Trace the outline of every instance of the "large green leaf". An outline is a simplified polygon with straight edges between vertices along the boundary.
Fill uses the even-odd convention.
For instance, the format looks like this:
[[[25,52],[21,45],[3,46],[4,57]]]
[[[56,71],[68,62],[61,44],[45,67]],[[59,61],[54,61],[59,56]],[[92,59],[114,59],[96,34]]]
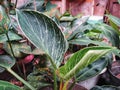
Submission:
[[[95,29],[100,30],[102,31],[104,36],[107,37],[107,38],[112,45],[118,47],[119,47],[120,43],[119,40],[120,42],[119,36],[115,30],[110,26],[106,24],[98,24],[94,25]]]
[[[10,83],[5,81],[0,80],[0,90],[23,90],[21,88]]]
[[[120,26],[120,18],[116,17],[112,15],[106,15],[109,19],[117,25]]]
[[[23,39],[21,37],[12,31],[8,31],[8,35],[10,39],[10,41],[14,40],[18,40]],[[0,37],[0,43],[2,43],[8,41],[8,39],[6,35],[7,34],[1,34]]]
[[[50,18],[41,13],[34,11],[18,11],[17,9],[17,17],[19,25],[21,28],[26,37],[38,48],[43,50],[47,54],[51,57],[53,64],[56,64],[57,68],[61,63],[63,58],[63,56],[67,49],[67,43],[66,39],[65,39],[63,34],[55,22]]]
[[[104,86],[106,85],[102,86],[96,86],[89,90],[120,90],[120,88],[115,86],[109,85]]]
[[[108,60],[105,60],[105,58],[102,58],[98,60],[89,65],[78,73],[76,76],[76,79],[78,82],[86,80],[97,75],[98,74],[107,66]]]
[[[107,53],[113,49],[110,47],[87,47],[89,48],[85,48],[75,53],[68,61],[65,65],[59,68],[57,72],[60,77],[64,79],[69,80],[71,78],[81,70],[86,67],[90,64],[92,63]]]
[[[0,67],[7,68],[5,69],[10,68],[15,64],[15,59],[12,57],[5,55],[0,55]]]

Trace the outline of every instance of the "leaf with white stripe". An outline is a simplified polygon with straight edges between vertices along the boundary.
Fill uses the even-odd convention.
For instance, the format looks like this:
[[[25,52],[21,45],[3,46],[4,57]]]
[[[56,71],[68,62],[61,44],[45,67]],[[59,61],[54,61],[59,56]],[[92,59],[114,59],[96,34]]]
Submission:
[[[104,55],[112,50],[114,48],[108,47],[103,47],[95,46],[97,47],[93,46],[95,47],[88,47],[81,50],[75,53],[74,54],[68,61],[65,65],[59,68],[56,73],[62,78],[66,80],[69,80],[70,79],[79,72],[81,72],[79,71],[86,67],[90,64],[97,60]]]
[[[25,35],[37,48],[41,49],[47,54],[51,57],[52,61],[52,63],[58,67],[61,63],[63,58],[63,56],[67,49],[67,42],[63,34],[55,22],[50,18],[43,14],[39,12],[33,11],[26,11],[28,10],[22,11],[16,10],[17,16],[17,20],[20,27],[22,31]]]

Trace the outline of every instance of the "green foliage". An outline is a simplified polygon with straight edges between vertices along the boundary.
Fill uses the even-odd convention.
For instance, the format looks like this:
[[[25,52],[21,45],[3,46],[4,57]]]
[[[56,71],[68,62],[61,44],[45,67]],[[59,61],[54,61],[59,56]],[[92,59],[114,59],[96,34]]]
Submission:
[[[76,81],[78,81],[78,82],[86,80],[94,76],[95,76],[103,70],[108,64],[108,60],[107,59],[109,58],[103,57],[98,60],[92,63],[82,70],[77,74],[76,75]]]
[[[13,51],[15,55],[15,57],[20,58],[24,57],[26,55],[21,52],[22,49],[23,51],[23,49],[27,51],[31,51],[31,50],[30,46],[25,43],[11,42],[11,43],[13,50]],[[12,56],[13,56],[13,53],[11,52],[11,48],[9,43],[7,42],[3,44],[3,47],[6,52]]]
[[[7,69],[12,67],[15,63],[15,61],[13,57],[6,55],[0,55],[0,67],[6,68]]]
[[[120,0],[118,0],[118,1],[120,5]]]
[[[39,13],[35,11],[18,11],[17,9],[17,16],[18,22],[21,28],[25,35],[37,48],[42,49],[45,53],[49,55],[52,60],[52,63],[58,67],[59,67],[63,59],[63,56],[67,49],[67,42],[65,38],[64,37],[64,36],[59,28],[54,21],[41,13]]]
[[[4,8],[0,5],[0,33],[4,33],[7,32],[9,27],[10,21],[8,17]]]
[[[22,38],[17,34],[12,31],[8,31],[8,36],[10,37],[10,41],[12,41],[15,40],[13,41],[17,40],[21,40]],[[0,43],[4,43],[4,42],[8,41],[8,39],[6,35],[7,34],[0,34]]]
[[[90,64],[97,60],[98,59],[102,56],[106,54],[108,52],[112,50],[112,48],[110,47],[87,47],[89,48],[85,48],[75,53],[68,61],[64,66],[60,67],[58,71],[57,72],[60,77],[66,80],[69,80],[71,78],[77,73],[81,70],[86,67]]]
[[[120,88],[118,87],[116,87],[111,85],[108,85],[104,86],[96,86],[89,90],[120,90]]]
[[[21,88],[10,83],[5,81],[0,80],[0,90],[23,90]]]

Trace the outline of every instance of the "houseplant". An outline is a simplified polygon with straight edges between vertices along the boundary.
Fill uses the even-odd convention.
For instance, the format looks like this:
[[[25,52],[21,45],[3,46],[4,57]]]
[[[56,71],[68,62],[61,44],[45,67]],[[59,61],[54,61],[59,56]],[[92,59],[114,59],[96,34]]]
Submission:
[[[105,46],[96,47],[98,46],[85,48],[75,53],[68,61],[65,65],[61,66],[60,66],[64,56],[64,54],[68,48],[67,41],[57,25],[54,21],[45,15],[36,11],[29,10],[25,10],[21,11],[18,10],[16,11],[17,15],[17,20],[20,27],[22,31],[25,35],[34,45],[35,46],[43,51],[46,55],[48,60],[50,61],[49,68],[53,74],[54,82],[53,80],[54,86],[54,90],[57,90],[57,81],[60,81],[60,84],[59,89],[64,90],[62,89],[66,90],[67,84],[68,84],[70,79],[74,77],[75,74],[79,72],[79,70],[80,70],[87,66],[108,52],[115,49],[116,48],[110,47],[103,47]],[[3,68],[1,69],[5,68],[7,70],[20,80],[27,86],[31,89],[33,90],[37,90],[34,88],[39,88],[37,87],[33,87],[28,83],[21,78],[11,70],[11,67],[15,64],[15,60],[8,57],[6,58],[5,56],[1,56],[2,58],[0,65]],[[4,31],[3,25],[1,25],[1,26]],[[9,28],[6,29],[9,30]],[[1,15],[3,16],[2,13]],[[7,31],[6,33],[8,33]],[[3,18],[2,19],[3,21]],[[6,61],[8,62],[5,62]]]

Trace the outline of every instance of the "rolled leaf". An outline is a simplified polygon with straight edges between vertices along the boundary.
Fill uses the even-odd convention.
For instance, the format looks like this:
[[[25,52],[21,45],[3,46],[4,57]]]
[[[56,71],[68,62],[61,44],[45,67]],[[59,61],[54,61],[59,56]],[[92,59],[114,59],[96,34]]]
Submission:
[[[97,60],[104,55],[112,50],[112,48],[110,47],[87,47],[89,48],[85,48],[75,53],[74,54],[68,61],[66,64],[58,69],[57,74],[62,78],[66,80],[69,80],[70,79],[75,75],[81,70],[86,67],[90,64]]]
[[[5,81],[0,80],[0,90],[23,90],[21,88],[10,83]]]
[[[25,35],[37,48],[41,49],[47,54],[51,57],[52,61],[52,62],[55,66],[55,63],[57,67],[60,66],[61,62],[62,62],[63,56],[67,49],[67,42],[63,34],[55,22],[50,18],[41,13],[34,11],[18,11],[17,9],[17,17],[20,28],[21,26],[22,31]]]

